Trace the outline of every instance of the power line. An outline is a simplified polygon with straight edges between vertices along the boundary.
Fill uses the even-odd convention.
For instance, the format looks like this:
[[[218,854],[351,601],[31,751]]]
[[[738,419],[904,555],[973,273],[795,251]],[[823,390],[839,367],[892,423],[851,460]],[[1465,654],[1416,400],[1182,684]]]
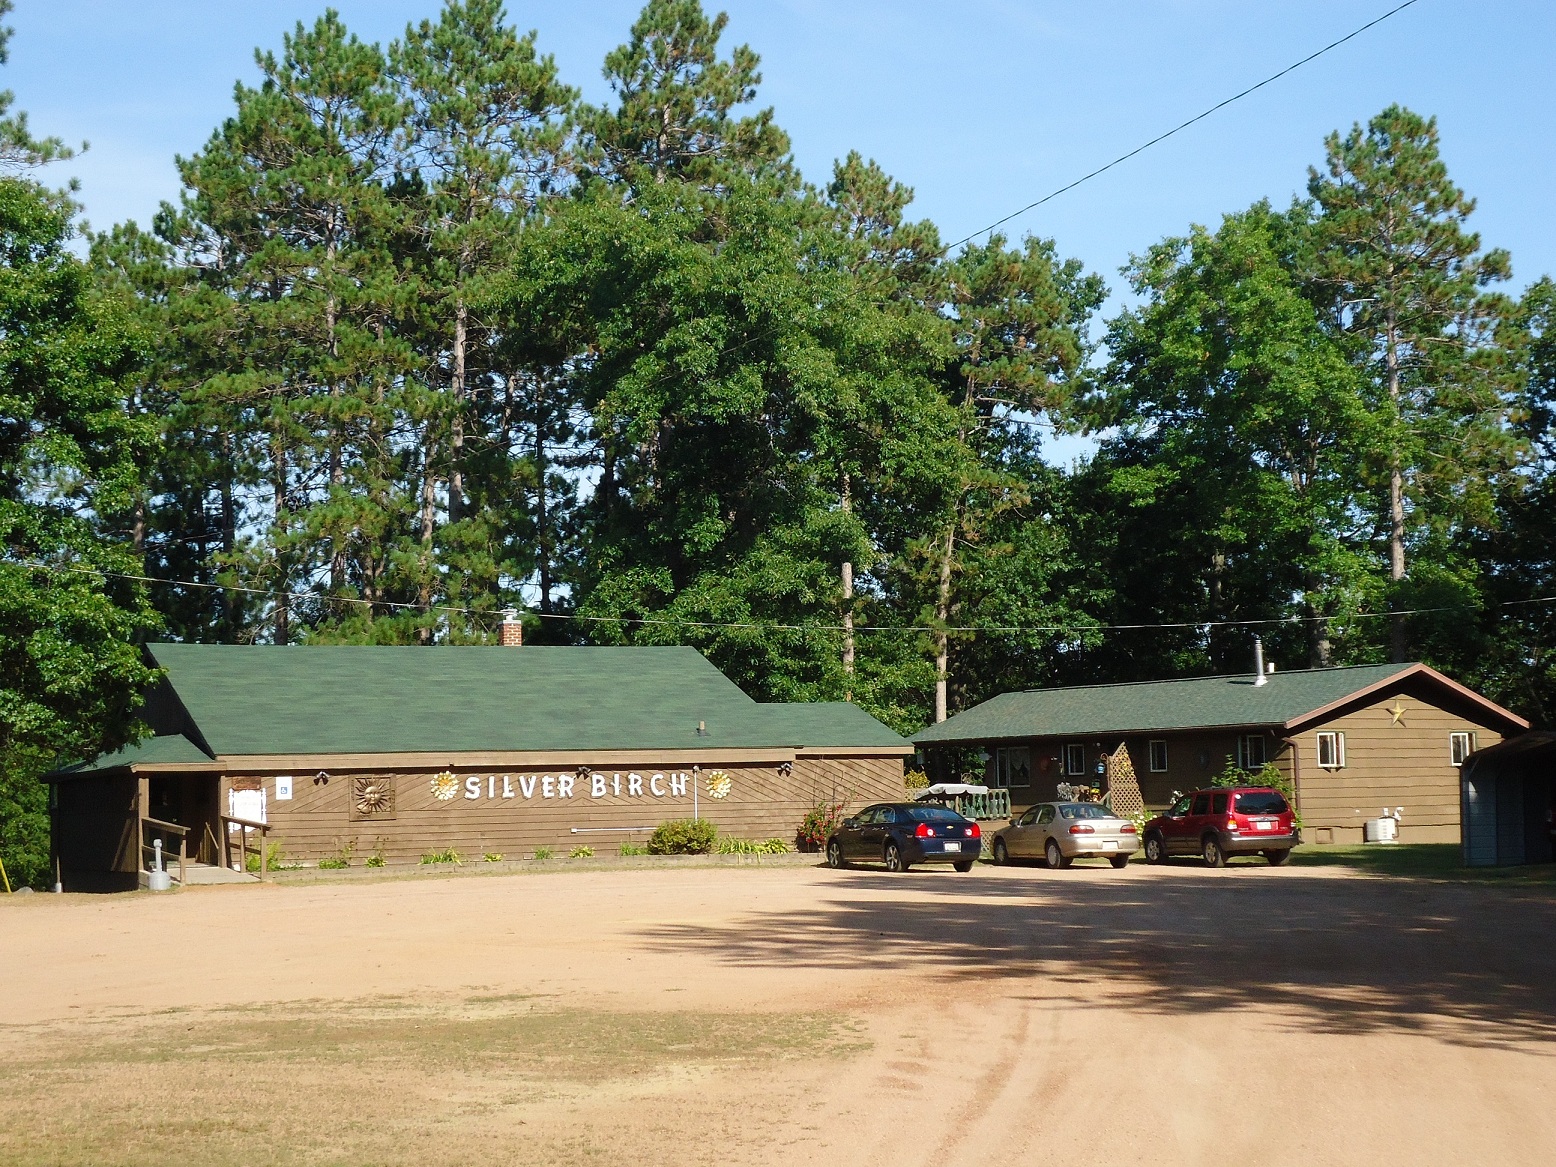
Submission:
[[[1294,616],[1256,619],[1203,620],[1151,623],[1105,624],[1078,621],[1060,624],[935,626],[927,625],[856,625],[850,630],[856,633],[933,633],[1018,635],[1037,633],[1093,633],[1139,631],[1170,631],[1293,626],[1322,622],[1343,624],[1349,621],[1470,611],[1466,604],[1426,608],[1353,613],[1333,616]],[[464,615],[480,618],[499,614],[493,610],[441,605],[423,605],[413,602],[378,601],[348,596],[331,596],[308,592],[272,591],[240,585],[170,579],[110,571],[77,565],[53,565],[30,561],[15,561],[15,566],[54,572],[69,572],[142,583],[231,591],[276,600],[285,599]],[[844,625],[700,621],[650,617],[598,616],[527,611],[528,615],[544,620],[551,620],[713,630],[844,633]],[[1556,602],[1556,595],[1499,602],[1494,609]]]
[[[1294,63],[1199,113],[1152,139],[1073,181],[1047,194],[1035,201],[956,241],[941,251],[942,255],[1022,215],[1108,171],[1219,111],[1328,53],[1420,1],[1405,0],[1399,5]]]

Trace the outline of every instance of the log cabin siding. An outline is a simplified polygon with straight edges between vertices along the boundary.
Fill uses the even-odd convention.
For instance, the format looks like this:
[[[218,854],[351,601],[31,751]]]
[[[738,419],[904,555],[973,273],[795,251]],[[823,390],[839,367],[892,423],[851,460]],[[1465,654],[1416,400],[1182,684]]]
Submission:
[[[693,816],[692,781],[698,781],[697,813],[716,824],[721,835],[754,840],[777,837],[792,845],[801,819],[817,802],[841,802],[852,810],[870,802],[905,798],[901,757],[850,755],[808,754],[796,759],[787,775],[776,765],[664,766],[652,759],[596,771],[606,779],[606,793],[595,798],[589,778],[579,779],[575,768],[449,768],[459,785],[454,798],[440,802],[431,791],[438,769],[329,771],[327,782],[314,773],[293,773],[293,798],[276,800],[276,770],[230,772],[226,784],[257,776],[266,788],[270,841],[280,847],[284,861],[310,864],[350,849],[355,864],[378,852],[388,864],[417,863],[426,853],[453,848],[470,861],[489,853],[514,859],[530,857],[541,846],[560,856],[583,844],[600,854],[614,854],[624,840],[642,843],[659,822]],[[366,816],[352,813],[355,778],[391,779],[395,795],[392,815]],[[730,778],[730,792],[723,800],[712,797],[706,784],[716,769]],[[685,776],[685,794],[672,794],[671,777]],[[478,797],[468,798],[467,779],[479,778]],[[643,794],[631,796],[630,776],[641,778]],[[561,797],[562,778],[572,780],[572,797]],[[663,794],[652,794],[656,774]],[[544,796],[549,777],[552,797]]]

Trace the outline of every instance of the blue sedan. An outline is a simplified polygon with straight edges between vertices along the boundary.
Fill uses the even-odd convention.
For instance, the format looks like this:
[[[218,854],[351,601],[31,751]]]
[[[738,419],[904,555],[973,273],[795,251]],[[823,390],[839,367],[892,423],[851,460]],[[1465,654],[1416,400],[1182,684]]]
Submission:
[[[913,803],[873,804],[847,820],[828,838],[825,852],[828,866],[839,869],[853,862],[882,862],[890,871],[906,871],[918,863],[951,863],[957,872],[969,872],[981,852],[981,832],[979,824],[946,807]]]

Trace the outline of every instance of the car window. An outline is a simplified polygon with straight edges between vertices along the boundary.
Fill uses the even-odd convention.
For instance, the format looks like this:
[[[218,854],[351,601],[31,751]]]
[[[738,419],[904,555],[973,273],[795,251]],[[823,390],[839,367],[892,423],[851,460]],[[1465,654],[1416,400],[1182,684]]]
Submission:
[[[877,820],[877,816],[879,812],[879,807],[868,807],[857,816],[857,823],[862,826],[874,824]]]
[[[1052,804],[1042,806],[1036,822],[1040,825],[1046,825],[1053,822],[1055,815],[1055,808]]]
[[[1066,820],[1078,820],[1101,819],[1111,817],[1106,809],[1098,804],[1078,803],[1064,804],[1059,808],[1059,812]]]
[[[1210,794],[1199,794],[1194,796],[1191,813],[1195,815],[1204,815],[1210,813]]]
[[[884,825],[889,825],[898,821],[898,815],[895,809],[889,806],[880,808],[877,813],[876,823]]]
[[[1213,795],[1212,801],[1211,814],[1218,816],[1227,814],[1229,802],[1229,796],[1225,793],[1217,793]]]
[[[1236,796],[1236,808],[1238,812],[1246,815],[1283,814],[1289,809],[1286,800],[1276,791],[1250,791],[1241,793]]]
[[[1172,817],[1182,817],[1188,814],[1191,801],[1191,796],[1186,795],[1178,799],[1166,813]]]
[[[1020,816],[1017,825],[1025,826],[1033,824],[1036,821],[1040,807],[1032,807]]]
[[[967,821],[964,817],[957,812],[949,808],[937,806],[924,806],[907,809],[904,813],[909,820],[917,822],[940,823],[959,823]]]

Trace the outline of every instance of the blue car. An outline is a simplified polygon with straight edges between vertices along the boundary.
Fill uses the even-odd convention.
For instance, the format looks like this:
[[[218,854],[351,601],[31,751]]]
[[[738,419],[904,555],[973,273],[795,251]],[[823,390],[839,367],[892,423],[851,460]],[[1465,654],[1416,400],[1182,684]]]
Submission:
[[[957,872],[970,872],[981,851],[980,825],[945,807],[915,803],[891,803],[871,805],[848,819],[827,840],[825,851],[828,866],[839,869],[855,862],[881,862],[891,871],[907,871],[917,863],[950,863]]]

